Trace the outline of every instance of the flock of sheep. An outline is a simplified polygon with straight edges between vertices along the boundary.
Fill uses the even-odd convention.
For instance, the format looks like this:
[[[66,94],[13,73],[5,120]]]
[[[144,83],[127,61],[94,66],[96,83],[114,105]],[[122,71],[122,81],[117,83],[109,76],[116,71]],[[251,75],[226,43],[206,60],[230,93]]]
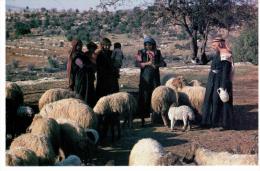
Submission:
[[[129,128],[133,128],[133,120],[138,108],[136,99],[130,94],[125,92],[116,93],[100,98],[93,109],[83,102],[76,93],[63,89],[51,89],[46,91],[39,100],[39,113],[35,115],[31,108],[23,105],[23,93],[18,85],[7,81],[6,86],[6,137],[10,142],[10,146],[6,153],[6,165],[12,166],[27,165],[50,165],[55,166],[80,165],[84,165],[89,162],[94,157],[98,146],[98,142],[106,139],[108,130],[110,129],[112,141],[114,141],[115,126],[117,130],[117,138],[121,138],[121,132],[120,119],[124,120],[123,127],[127,124]],[[200,122],[201,116],[201,109],[203,102],[205,93],[205,89],[198,80],[194,80],[192,86],[186,85],[182,77],[178,77],[169,79],[164,86],[157,87],[152,94],[151,106],[155,114],[161,116],[164,125],[173,129],[174,123],[178,120],[182,120],[184,124],[183,130],[190,129],[190,121]],[[181,165],[185,163],[180,158],[170,152],[165,152],[160,143],[153,139],[149,138],[139,140],[133,147],[130,153],[129,160],[129,165]],[[192,155],[197,164],[201,165],[212,164],[257,164],[257,155],[233,155],[226,153],[220,153],[210,152],[204,149],[198,148],[192,150]],[[32,118],[30,123],[22,128],[26,128],[26,133],[17,134],[17,126],[19,122],[19,117]]]

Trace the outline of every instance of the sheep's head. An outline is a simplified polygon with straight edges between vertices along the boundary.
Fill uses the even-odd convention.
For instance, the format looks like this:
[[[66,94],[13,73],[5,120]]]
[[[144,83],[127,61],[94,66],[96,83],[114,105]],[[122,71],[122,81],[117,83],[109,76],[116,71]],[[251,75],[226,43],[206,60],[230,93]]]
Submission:
[[[201,86],[203,84],[199,81],[197,80],[193,80],[189,82],[189,85],[194,86]]]
[[[183,88],[185,84],[184,85],[184,80],[182,76],[178,76],[177,78],[172,81],[172,86],[173,86],[177,89],[182,89]]]

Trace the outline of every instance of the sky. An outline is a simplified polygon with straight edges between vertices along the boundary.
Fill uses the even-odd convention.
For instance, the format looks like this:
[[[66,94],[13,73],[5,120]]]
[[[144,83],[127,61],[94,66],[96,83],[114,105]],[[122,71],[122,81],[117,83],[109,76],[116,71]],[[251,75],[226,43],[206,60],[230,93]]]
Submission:
[[[6,0],[6,5],[9,6],[7,5],[18,7],[24,7],[28,6],[30,8],[39,8],[44,7],[48,9],[55,8],[59,9],[57,10],[63,9],[67,9],[71,8],[75,9],[79,9],[80,11],[84,10],[88,10],[90,8],[96,9],[96,7],[100,1],[98,0]],[[117,8],[118,9],[130,9],[136,7],[134,6],[139,6],[146,3],[146,2],[150,3],[150,4],[154,2],[154,0],[130,0],[122,6]],[[109,8],[109,10],[114,10],[114,8]]]

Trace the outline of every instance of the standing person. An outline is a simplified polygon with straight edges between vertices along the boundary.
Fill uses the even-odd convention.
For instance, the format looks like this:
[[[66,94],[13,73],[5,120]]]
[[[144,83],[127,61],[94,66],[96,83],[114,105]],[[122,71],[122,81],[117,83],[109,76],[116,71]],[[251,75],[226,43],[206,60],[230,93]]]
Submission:
[[[95,51],[96,58],[97,74],[97,81],[96,86],[97,100],[102,97],[116,92],[116,86],[114,81],[116,76],[115,75],[113,71],[114,70],[111,58],[112,52],[110,49],[111,45],[111,41],[107,38],[104,38],[101,43],[100,47]]]
[[[234,67],[234,65],[231,51],[226,44],[225,40],[219,37],[218,37],[213,40],[212,44],[212,48],[214,49],[216,53],[212,55],[209,55],[208,63],[209,60],[212,60],[211,68],[209,73],[204,102],[202,109],[202,120],[201,127],[221,127],[221,129],[229,129],[233,128],[233,103],[232,82]],[[220,97],[217,91],[220,87],[227,90],[230,99],[226,102],[221,101]]]
[[[91,97],[89,97],[89,89],[88,88],[89,82],[88,84],[89,79],[88,74],[89,76],[89,71],[90,71],[92,67],[92,63],[88,60],[86,56],[82,50],[82,47],[83,45],[81,40],[74,40],[73,43],[74,46],[72,48],[68,62],[68,67],[67,71],[69,76],[69,85],[70,89],[80,95],[80,98],[86,102],[88,105],[89,101],[89,98],[91,99]]]
[[[155,88],[160,85],[160,78],[159,67],[164,66],[166,66],[166,64],[163,60],[161,53],[156,47],[156,43],[154,39],[150,37],[146,37],[144,40],[144,49],[139,50],[137,56],[136,54],[136,59],[137,65],[141,70],[140,74],[139,93],[139,97],[138,101],[139,107],[139,113],[141,117],[142,121],[142,126],[143,128],[145,122],[144,117],[150,114],[151,112],[151,99],[152,93]]]
[[[73,58],[75,53],[81,50],[82,46],[82,42],[79,40],[74,39],[73,41],[72,39],[71,45],[72,47],[67,60],[67,68],[66,66],[67,72],[68,84],[69,84],[68,88],[73,91],[74,90],[75,78],[73,74],[71,74],[71,70]]]
[[[94,53],[97,48],[97,46],[94,42],[90,41],[87,45],[87,47],[88,51],[85,53],[86,57],[86,63],[89,63],[90,65],[90,67],[88,67],[87,76],[88,74],[88,93],[87,104],[91,107],[93,108],[95,106],[96,102],[96,91],[94,85],[95,78],[96,66],[96,62],[93,56]]]
[[[121,44],[119,42],[115,42],[117,43],[114,43],[114,50],[113,50],[111,58],[112,60],[114,71],[115,78],[114,76],[115,91],[118,92],[119,90],[119,85],[118,80],[120,77],[120,69],[122,65],[122,61],[124,57],[123,53],[121,49]]]

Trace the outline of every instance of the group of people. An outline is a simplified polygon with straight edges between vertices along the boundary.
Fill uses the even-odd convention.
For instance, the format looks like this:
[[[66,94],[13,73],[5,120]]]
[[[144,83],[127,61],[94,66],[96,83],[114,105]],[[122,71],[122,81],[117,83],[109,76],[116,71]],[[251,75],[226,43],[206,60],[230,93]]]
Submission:
[[[100,44],[98,45],[93,42],[89,42],[87,45],[87,51],[83,53],[83,44],[81,40],[73,40],[72,43],[72,49],[71,49],[67,64],[67,72],[69,85],[69,89],[75,92],[80,95],[81,99],[85,101],[89,106],[94,107],[98,99],[102,97],[119,91],[119,86],[118,82],[119,76],[119,70],[122,64],[122,61],[124,57],[121,48],[121,44],[117,42],[114,45],[114,51],[110,50],[111,42],[108,38],[104,38]],[[94,84],[96,78],[96,88]],[[96,74],[97,77],[95,77],[95,72]]]
[[[114,51],[110,50],[111,42],[108,38],[104,38],[99,46],[92,42],[87,44],[88,51],[84,53],[82,50],[82,42],[79,40],[72,41],[72,49],[68,60],[67,69],[69,81],[69,88],[79,94],[84,101],[90,106],[93,107],[99,98],[119,91],[119,87],[118,80],[120,75],[119,70],[122,65],[123,54],[120,43],[114,43]],[[202,112],[202,116],[201,127],[220,127],[224,129],[233,129],[233,106],[232,83],[234,69],[234,65],[231,51],[224,39],[218,37],[212,40],[212,47],[216,52],[213,54],[207,55],[205,60],[201,61],[205,64],[212,61],[207,83],[205,97]],[[144,40],[144,48],[138,51],[135,56],[136,66],[140,68],[139,96],[138,101],[139,108],[138,112],[142,120],[142,125],[143,127],[145,122],[144,117],[150,115],[151,111],[151,98],[153,90],[160,85],[160,78],[159,67],[165,67],[166,65],[159,49],[157,49],[156,42],[153,38],[147,36]],[[219,87],[226,91],[229,97],[228,101],[223,102],[218,93]],[[96,78],[96,88],[93,86]],[[97,74],[97,79],[95,76],[95,71]]]

